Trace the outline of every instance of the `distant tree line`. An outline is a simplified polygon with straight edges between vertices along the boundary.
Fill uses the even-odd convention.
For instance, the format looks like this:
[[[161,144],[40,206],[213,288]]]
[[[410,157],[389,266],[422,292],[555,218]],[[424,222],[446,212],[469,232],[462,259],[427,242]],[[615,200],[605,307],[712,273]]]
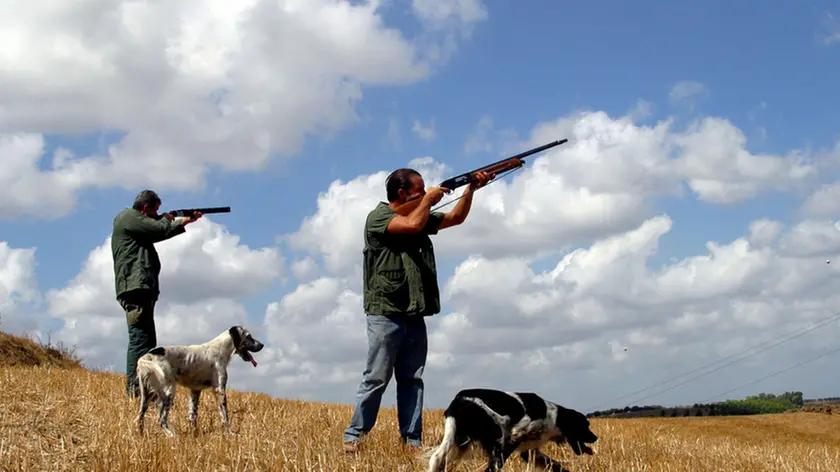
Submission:
[[[805,403],[803,392],[786,392],[780,395],[764,393],[739,400],[729,400],[707,404],[695,404],[691,406],[665,407],[658,405],[635,406],[590,412],[587,416],[592,417],[637,418],[642,417],[670,417],[747,415],[780,413],[802,407]]]
[[[825,397],[827,398],[806,399],[805,402],[806,404],[811,403],[840,403],[840,397]]]

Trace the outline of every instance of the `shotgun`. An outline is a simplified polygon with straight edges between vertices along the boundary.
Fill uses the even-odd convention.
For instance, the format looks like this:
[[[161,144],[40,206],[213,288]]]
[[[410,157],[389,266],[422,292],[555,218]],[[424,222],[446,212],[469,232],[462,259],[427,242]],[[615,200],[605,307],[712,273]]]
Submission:
[[[529,150],[501,160],[477,169],[475,169],[447,179],[440,183],[439,187],[445,188],[453,190],[471,183],[475,180],[475,175],[479,172],[483,172],[497,176],[501,173],[509,172],[517,169],[525,165],[524,158],[565,143],[569,140],[564,138]],[[417,206],[422,198],[422,195],[407,201],[394,210],[399,214],[405,217],[412,212]]]
[[[228,207],[214,207],[198,208],[178,209],[172,210],[165,212],[175,217],[185,217],[192,216],[194,212],[199,212],[203,214],[231,213],[231,209],[228,205]]]

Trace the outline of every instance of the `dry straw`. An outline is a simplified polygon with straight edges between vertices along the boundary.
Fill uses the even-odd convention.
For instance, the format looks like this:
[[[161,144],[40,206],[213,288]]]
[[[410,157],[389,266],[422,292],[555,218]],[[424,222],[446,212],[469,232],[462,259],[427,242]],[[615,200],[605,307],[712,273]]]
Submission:
[[[26,366],[19,363],[0,367],[0,469],[12,471],[383,471],[422,471],[425,467],[399,445],[394,409],[383,410],[376,428],[357,455],[346,455],[341,448],[341,434],[351,414],[350,406],[313,403],[275,399],[259,394],[230,391],[228,399],[234,435],[223,435],[213,395],[203,395],[199,416],[200,432],[196,438],[189,434],[186,391],[179,389],[169,422],[179,437],[167,440],[156,423],[156,411],[153,407],[146,419],[147,433],[140,437],[133,425],[137,404],[123,398],[123,378],[114,374],[74,368]],[[840,471],[840,417],[817,412],[743,417],[658,418],[652,419],[594,419],[592,428],[601,438],[595,446],[596,456],[574,456],[569,448],[549,447],[545,452],[562,461],[571,472],[597,471],[648,472],[700,471],[781,472],[785,471],[832,472]],[[424,442],[431,447],[442,435],[441,410],[425,412]],[[512,457],[505,469],[512,472],[537,470]],[[466,472],[481,470],[482,462],[478,459],[464,463],[458,470]]]

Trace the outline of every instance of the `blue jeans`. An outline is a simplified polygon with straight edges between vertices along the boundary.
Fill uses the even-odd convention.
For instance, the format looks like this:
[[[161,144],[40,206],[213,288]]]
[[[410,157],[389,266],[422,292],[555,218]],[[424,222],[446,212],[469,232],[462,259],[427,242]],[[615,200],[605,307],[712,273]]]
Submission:
[[[349,425],[344,434],[344,441],[355,441],[374,427],[380,407],[381,399],[393,373],[397,386],[397,409],[400,434],[403,441],[412,445],[422,445],[422,416],[424,387],[422,377],[427,355],[427,332],[424,318],[420,316],[412,316],[391,318],[377,315],[366,315],[368,343],[368,352],[363,379],[358,389],[355,408]]]

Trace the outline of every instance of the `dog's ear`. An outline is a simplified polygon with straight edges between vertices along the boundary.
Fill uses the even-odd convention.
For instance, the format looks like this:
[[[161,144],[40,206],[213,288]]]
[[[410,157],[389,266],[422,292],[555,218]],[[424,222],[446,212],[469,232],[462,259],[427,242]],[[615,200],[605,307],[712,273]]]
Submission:
[[[592,449],[584,443],[588,442],[593,443],[599,438],[590,430],[590,421],[584,414],[576,410],[562,407],[557,405],[556,427],[562,431],[568,443],[576,455],[586,454],[591,456],[593,453]]]
[[[572,448],[574,453],[579,456],[582,454],[581,445],[577,440],[569,440],[568,443],[571,447]]]
[[[574,421],[574,415],[572,411],[560,405],[556,405],[556,415],[555,424],[558,429],[565,432],[569,430],[571,426]]]
[[[557,405],[557,411],[555,423],[557,428],[564,433],[565,436],[569,437],[569,443],[573,442],[571,438],[577,435],[581,427],[585,427],[588,422],[584,415],[574,410]]]
[[[241,344],[243,339],[242,332],[242,326],[232,326],[228,331],[233,343],[234,347],[238,348]]]

